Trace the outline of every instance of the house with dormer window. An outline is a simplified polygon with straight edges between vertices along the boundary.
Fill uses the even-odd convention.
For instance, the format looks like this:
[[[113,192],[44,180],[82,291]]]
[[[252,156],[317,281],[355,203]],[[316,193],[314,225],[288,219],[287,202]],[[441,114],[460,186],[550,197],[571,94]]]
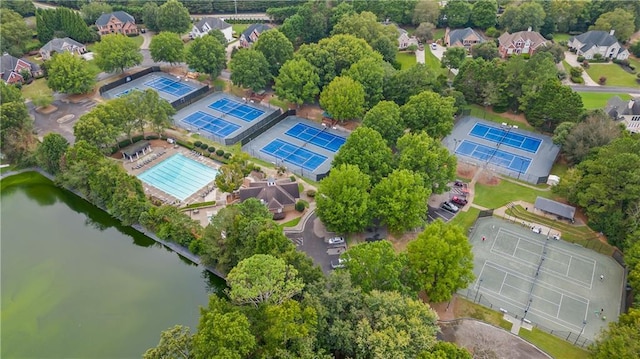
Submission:
[[[522,31],[511,34],[507,32],[503,33],[499,38],[499,53],[502,58],[506,58],[510,56],[524,54],[533,55],[540,48],[547,45],[547,41],[540,33],[533,31],[532,32],[530,27],[527,31]]]
[[[103,14],[97,19],[95,24],[98,28],[99,35],[104,35],[117,33],[127,35],[134,34],[138,34],[138,29],[133,16],[123,11],[117,11],[107,14]]]
[[[205,17],[200,20],[195,24],[194,24],[190,33],[190,37],[193,39],[201,37],[207,34],[212,31],[217,30],[221,31],[224,35],[228,43],[233,40],[232,31],[232,25],[227,23],[222,19],[217,18],[213,17]]]
[[[23,59],[17,58],[6,53],[4,53],[0,58],[0,76],[3,82],[10,84],[23,83],[26,81],[22,74],[26,71],[33,77],[40,73],[40,68],[35,64]]]
[[[248,27],[241,35],[239,39],[240,46],[244,48],[250,47],[254,42],[256,42],[260,35],[264,32],[271,29],[270,25],[262,24],[253,24]]]
[[[468,50],[474,45],[482,43],[486,41],[483,37],[474,30],[469,27],[464,29],[457,29],[451,30],[447,27],[445,34],[445,43],[447,47],[463,47]]]
[[[627,59],[629,56],[629,51],[622,46],[614,35],[615,30],[611,30],[610,32],[602,31],[589,31],[580,35],[576,36],[570,38],[567,44],[569,48],[575,51],[577,55],[582,56],[586,59],[589,60],[593,59],[596,54],[600,54],[604,58],[623,60]]]

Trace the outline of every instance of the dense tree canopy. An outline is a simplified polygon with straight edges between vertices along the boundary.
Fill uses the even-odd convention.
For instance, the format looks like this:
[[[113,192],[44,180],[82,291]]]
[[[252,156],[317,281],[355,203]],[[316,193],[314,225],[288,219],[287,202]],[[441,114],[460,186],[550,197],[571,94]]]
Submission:
[[[264,56],[269,66],[269,70],[272,76],[277,76],[281,67],[289,60],[293,58],[294,49],[292,44],[283,33],[276,29],[272,29],[262,33],[256,42],[252,47],[255,50],[261,52]]]
[[[591,114],[583,121],[571,127],[563,142],[562,151],[569,164],[575,165],[581,162],[590,154],[591,150],[604,146],[620,136],[622,132],[620,125],[612,120],[609,115],[600,110]]]
[[[524,112],[528,122],[534,126],[552,131],[558,125],[563,122],[571,121],[573,122],[577,121],[584,110],[582,99],[578,93],[574,92],[572,88],[561,84],[557,79],[551,79],[546,81],[538,91],[526,97],[526,103],[524,106]]]
[[[468,2],[464,0],[455,0],[451,1],[448,1],[444,8],[444,14],[446,15],[447,23],[451,28],[460,28],[465,26],[469,22],[472,11],[472,5]]]
[[[191,20],[188,9],[180,2],[176,0],[169,0],[158,8],[156,21],[158,30],[173,32],[179,34],[185,33],[191,29]]]
[[[145,25],[149,30],[154,31],[159,31],[158,24],[158,20],[159,6],[154,2],[149,1],[144,4],[142,11],[142,20]]]
[[[412,96],[406,104],[400,108],[401,116],[408,128],[415,132],[423,130],[430,136],[436,138],[441,138],[451,133],[453,126],[453,119],[456,110],[453,105],[455,101],[452,97],[444,97],[431,91],[425,91],[417,95]]]
[[[167,31],[164,31],[152,37],[149,48],[152,59],[156,62],[169,62],[171,65],[184,61],[184,42],[181,40],[179,35],[175,33]]]
[[[436,0],[421,0],[416,3],[413,13],[412,22],[415,25],[426,23],[436,24],[440,19],[440,6]]]
[[[96,82],[96,74],[91,69],[87,61],[69,52],[62,52],[64,53],[55,54],[52,59],[48,62],[47,67],[48,76],[47,81],[47,85],[53,90],[61,93],[74,94],[82,94],[91,91]]]
[[[14,11],[9,9],[3,9],[0,13],[0,37],[2,41],[0,41],[0,49],[3,53],[6,52],[17,57],[21,57],[25,51],[27,42],[30,40],[32,31],[28,27],[21,15]],[[10,3],[8,0],[2,3]]]
[[[384,62],[380,60],[369,58],[364,58],[353,64],[348,70],[343,72],[343,75],[348,76],[362,85],[365,92],[365,108],[369,109],[376,105],[382,98],[383,94],[383,89],[384,79],[386,71]]]
[[[379,22],[375,14],[366,11],[358,14],[355,13],[343,16],[333,28],[332,34],[348,34],[364,40],[375,50],[382,54],[385,61],[391,62],[395,60],[398,47],[398,43],[397,39],[399,34],[394,26],[386,26]],[[392,46],[383,46],[380,40],[386,38]]]
[[[439,302],[449,300],[454,292],[469,285],[473,279],[473,255],[467,238],[459,226],[444,223],[440,219],[428,225],[422,233],[414,240],[408,244],[407,249],[409,264],[414,274],[418,288],[425,290],[431,302]]]
[[[187,65],[196,71],[210,75],[212,79],[217,77],[226,66],[226,51],[223,45],[213,36],[209,35],[205,35],[205,36],[195,39],[192,44],[188,49],[185,58]]]
[[[333,168],[329,175],[324,179],[320,183],[316,197],[317,212],[318,216],[327,227],[328,229],[337,233],[356,233],[362,231],[370,222],[370,211],[369,194],[370,186],[369,176],[363,173],[355,165],[343,164]]]
[[[323,90],[320,95],[320,105],[336,120],[342,121],[361,118],[364,112],[365,98],[365,94],[364,87],[358,82],[347,76],[341,76],[333,79]]]
[[[352,283],[359,286],[363,291],[367,293],[373,290],[386,291],[395,291],[403,293],[407,293],[411,292],[409,285],[409,272],[406,253],[397,254],[391,243],[387,239],[369,243],[365,242],[352,247],[341,257],[345,259],[345,268],[350,274]]]
[[[113,11],[112,7],[108,3],[102,2],[90,2],[81,6],[81,14],[87,25],[94,25],[97,19],[103,14],[107,14]]]
[[[401,117],[400,108],[396,103],[389,101],[380,101],[366,113],[363,119],[363,126],[368,127],[377,131],[387,143],[389,147],[395,146],[397,139],[404,133],[405,127],[404,122]]]
[[[127,68],[138,65],[142,62],[143,58],[135,41],[127,36],[120,34],[109,34],[102,36],[101,40],[94,47],[96,65],[105,72],[123,71]]]
[[[229,65],[232,71],[231,75],[231,79],[234,85],[246,88],[250,88],[254,91],[258,91],[264,89],[271,80],[272,76],[269,69],[269,64],[263,53],[252,49],[241,49],[232,58]]]
[[[463,63],[467,55],[466,49],[462,47],[449,47],[445,52],[443,56],[441,62],[442,60],[441,66],[446,68],[453,69],[458,69]]]
[[[471,54],[473,58],[481,58],[487,61],[490,61],[494,59],[499,57],[498,49],[494,41],[488,41],[483,43],[472,46],[470,50]]]
[[[539,31],[543,25],[546,17],[546,14],[542,5],[536,2],[525,2],[524,4],[512,5],[507,8],[499,19],[500,24],[508,31],[512,33],[519,31],[524,31],[531,27],[533,31]]]
[[[306,103],[312,102],[319,93],[319,87],[320,78],[315,67],[304,59],[295,59],[285,62],[280,69],[278,76],[275,80],[275,92],[278,97],[299,105]]]
[[[373,185],[377,184],[382,178],[387,176],[392,171],[392,154],[390,149],[380,134],[373,129],[365,127],[360,127],[351,133],[344,145],[340,149],[336,155],[333,162],[332,167],[336,168],[343,164],[353,165],[358,167],[362,173],[370,176],[370,180]]]
[[[69,37],[81,43],[85,43],[96,39],[97,34],[93,33],[82,18],[79,13],[67,8],[59,7],[52,10],[45,10],[39,9],[36,13],[36,20],[37,34],[38,38],[43,45],[55,37]]]
[[[22,165],[30,165],[32,151],[37,147],[37,139],[33,134],[33,120],[30,116],[21,94],[16,87],[0,82],[0,94],[2,97],[0,100],[0,149],[5,159],[11,163]]]
[[[482,29],[486,29],[496,25],[498,5],[496,0],[479,0],[473,4],[472,10],[470,18],[474,26]]]
[[[602,30],[606,31],[615,30],[614,35],[621,41],[625,41],[629,39],[635,30],[634,22],[635,18],[634,14],[623,9],[618,8],[613,11],[602,14],[590,29],[595,30]]]
[[[620,358],[636,358],[640,357],[640,331],[637,329],[640,328],[640,309],[635,308],[631,308],[628,313],[620,315],[618,322],[611,322],[608,327],[595,342],[591,347],[591,357],[595,359]]]
[[[46,135],[45,135],[42,141],[38,146],[36,153],[36,160],[39,166],[49,173],[55,175],[59,174],[60,168],[60,161],[67,150],[69,146],[69,142],[61,135],[56,133],[51,133]]]
[[[430,189],[424,187],[423,180],[421,176],[409,170],[399,169],[394,171],[375,185],[371,192],[371,198],[374,216],[375,218],[379,218],[381,222],[388,226],[389,230],[395,233],[399,233],[411,229],[416,228],[424,224],[427,216],[427,202],[431,193]]]
[[[401,106],[407,102],[411,96],[416,95],[426,90],[431,90],[435,92],[439,91],[441,87],[434,71],[434,70],[422,64],[417,64],[409,68],[394,72],[386,80],[384,87],[384,98],[394,102]]]

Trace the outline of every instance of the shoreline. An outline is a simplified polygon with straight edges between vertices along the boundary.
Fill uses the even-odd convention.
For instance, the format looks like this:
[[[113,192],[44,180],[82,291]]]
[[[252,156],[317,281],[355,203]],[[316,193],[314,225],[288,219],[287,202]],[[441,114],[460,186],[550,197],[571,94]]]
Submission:
[[[160,238],[153,232],[148,230],[138,223],[129,226],[145,236],[161,244],[175,253],[187,259],[198,266],[201,267],[220,278],[226,281],[226,276],[214,268],[204,265],[200,259],[200,257],[192,253],[186,248],[176,243],[166,241]],[[58,186],[55,183],[55,177],[48,173],[37,167],[28,168],[6,172],[0,175],[0,180],[13,176],[29,172],[36,172],[52,181],[57,188]],[[110,215],[110,213],[103,208],[94,204],[90,201],[81,193],[75,190],[64,187],[59,187],[64,190],[70,192]]]

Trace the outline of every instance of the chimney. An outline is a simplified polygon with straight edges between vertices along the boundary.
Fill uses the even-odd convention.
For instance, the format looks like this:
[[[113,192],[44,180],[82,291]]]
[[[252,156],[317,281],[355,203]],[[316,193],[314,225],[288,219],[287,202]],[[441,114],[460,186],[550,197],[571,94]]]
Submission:
[[[612,36],[614,35],[615,31],[615,29],[611,29],[609,34]]]
[[[526,31],[531,32],[532,31],[532,27],[528,27],[528,30]]]

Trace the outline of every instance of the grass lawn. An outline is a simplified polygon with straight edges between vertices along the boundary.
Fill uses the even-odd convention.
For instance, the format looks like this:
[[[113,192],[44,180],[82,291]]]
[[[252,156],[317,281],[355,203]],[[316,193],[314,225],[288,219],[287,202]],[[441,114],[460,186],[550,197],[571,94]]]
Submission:
[[[281,227],[294,227],[300,222],[301,218],[302,217],[297,217],[299,218],[294,218],[294,219],[289,221],[282,224],[281,223]]]
[[[569,39],[572,35],[571,35],[564,33],[557,33],[553,34],[553,41],[557,43],[561,41],[568,41]]]
[[[599,78],[603,76],[607,78],[606,85],[607,86],[640,87],[640,85],[636,82],[636,78],[634,74],[631,74],[625,71],[619,66],[615,64],[597,64],[592,63],[586,71],[594,81],[598,82]]]
[[[551,174],[556,175],[562,178],[564,177],[569,168],[567,163],[559,160],[554,163],[550,172]]]
[[[32,99],[37,96],[41,94],[47,94],[52,95],[53,91],[48,87],[45,77],[40,79],[34,80],[31,84],[22,86],[22,92],[24,99]]]
[[[429,47],[427,52],[427,48],[425,45],[425,65],[430,68],[436,71],[436,74],[441,73],[446,76],[450,75],[448,69],[444,68],[441,67],[441,63],[439,59],[431,52],[430,47]]]
[[[438,40],[443,38],[445,34],[445,29],[443,28],[439,28],[435,29],[433,34],[434,36],[434,40]]]
[[[251,25],[249,24],[232,24],[232,32],[236,34],[238,38],[239,38],[242,33],[243,32]]]
[[[572,67],[572,66],[567,63],[566,60],[563,60],[562,63],[564,69],[567,74],[567,76],[570,76],[570,71]]]
[[[416,63],[416,57],[415,53],[411,52],[398,52],[396,57],[396,61],[398,61],[401,65],[401,69],[407,69],[415,65]]]
[[[474,104],[467,106],[471,111],[471,116],[487,120],[501,124],[502,123],[506,123],[509,125],[517,125],[521,129],[534,132],[539,132],[530,125],[523,123],[519,121],[514,120],[508,117],[508,113],[500,114],[492,112],[487,111],[481,106]]]
[[[505,180],[501,180],[498,185],[485,185],[476,183],[475,190],[474,203],[480,206],[493,209],[501,207],[511,202],[519,200],[525,201],[530,203],[534,203],[537,196],[540,196],[546,198],[553,198],[554,194],[550,191],[546,191],[538,190]]]
[[[531,331],[520,329],[519,336],[535,345],[555,358],[570,359],[580,359],[589,357],[589,353],[581,348],[577,347],[566,341],[555,336],[542,331],[536,328]]]
[[[472,207],[465,212],[461,210],[450,222],[450,223],[458,225],[463,229],[463,233],[467,233],[468,229],[472,226],[476,219],[480,211],[479,209]]]
[[[594,92],[578,92],[582,99],[585,109],[589,110],[593,109],[604,108],[607,102],[610,98],[614,96],[618,96],[624,100],[630,100],[631,98],[630,94],[618,93]]]
[[[501,312],[495,311],[458,296],[456,300],[455,311],[455,318],[472,318],[483,321],[501,327],[506,330],[511,330],[511,324],[503,319],[503,315]]]

